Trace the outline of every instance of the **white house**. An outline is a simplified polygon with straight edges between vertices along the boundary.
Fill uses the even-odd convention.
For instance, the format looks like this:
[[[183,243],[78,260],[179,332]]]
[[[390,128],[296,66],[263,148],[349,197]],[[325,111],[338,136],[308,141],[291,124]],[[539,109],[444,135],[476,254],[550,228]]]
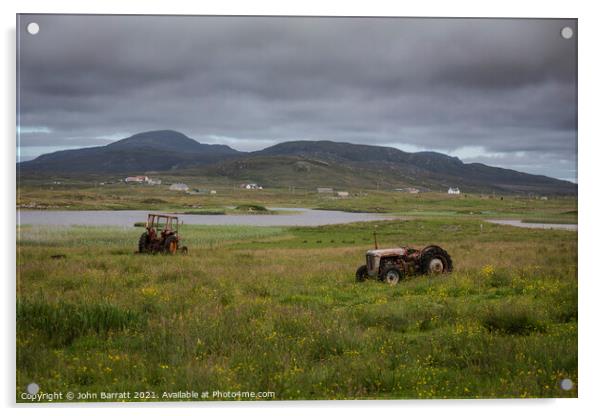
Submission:
[[[170,186],[169,190],[174,191],[188,191],[189,189],[188,185],[181,183],[175,183]]]
[[[255,183],[245,183],[240,185],[240,187],[244,189],[255,190],[262,190],[263,188],[263,187]]]
[[[349,197],[349,192],[345,191],[338,191],[337,194],[337,196],[341,198],[345,198]]]
[[[461,193],[459,189],[459,188],[455,187],[457,188],[451,188],[451,186],[448,190],[448,194],[459,194]]]
[[[126,183],[143,183],[148,182],[149,178],[146,176],[134,176],[130,177],[126,177],[125,180]]]

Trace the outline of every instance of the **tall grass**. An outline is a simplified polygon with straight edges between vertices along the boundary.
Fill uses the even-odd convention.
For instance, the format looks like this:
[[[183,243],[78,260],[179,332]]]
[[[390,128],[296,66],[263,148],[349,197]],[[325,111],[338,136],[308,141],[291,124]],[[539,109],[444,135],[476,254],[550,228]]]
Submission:
[[[576,397],[577,388],[566,392],[557,386],[564,377],[577,382],[577,313],[576,232],[533,230],[490,225],[480,228],[480,221],[452,218],[436,218],[417,221],[399,221],[307,228],[272,229],[188,226],[189,256],[133,255],[137,231],[72,227],[53,232],[32,228],[22,230],[26,238],[20,241],[17,307],[17,397],[33,379],[46,391],[173,391],[189,389],[275,391],[277,399],[542,397]],[[373,226],[378,224],[380,246],[440,243],[454,257],[454,274],[436,277],[413,277],[394,287],[373,281],[357,284],[353,273],[371,247]],[[53,253],[64,253],[65,258],[51,259]]]
[[[113,331],[118,331],[139,326],[142,322],[140,314],[134,311],[114,306],[108,303],[75,304],[62,301],[51,303],[42,299],[31,300],[26,298],[17,300],[16,310],[17,326],[17,331],[35,330],[41,332],[52,345],[64,346],[70,344],[78,337],[89,334],[102,336],[106,336]]]

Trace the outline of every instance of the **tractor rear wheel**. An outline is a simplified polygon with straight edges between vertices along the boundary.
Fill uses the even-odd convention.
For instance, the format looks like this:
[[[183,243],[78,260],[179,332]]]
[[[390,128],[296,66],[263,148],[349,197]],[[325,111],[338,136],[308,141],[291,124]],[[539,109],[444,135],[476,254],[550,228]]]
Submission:
[[[443,248],[436,246],[432,246],[423,252],[420,258],[420,264],[422,273],[427,274],[437,274],[448,273],[453,270],[453,265],[452,260],[448,253]]]
[[[356,272],[356,282],[361,282],[365,281],[368,277],[368,270],[366,265],[363,265],[359,267]]]
[[[176,237],[172,235],[166,238],[163,248],[165,253],[172,254],[176,254],[176,253],[178,249],[178,241]]]
[[[381,274],[381,279],[382,281],[391,285],[395,285],[399,283],[403,279],[404,275],[403,271],[393,264],[389,266],[385,267]]]
[[[140,236],[138,246],[139,250],[137,250],[141,253],[145,253],[149,251],[149,237],[147,231]]]

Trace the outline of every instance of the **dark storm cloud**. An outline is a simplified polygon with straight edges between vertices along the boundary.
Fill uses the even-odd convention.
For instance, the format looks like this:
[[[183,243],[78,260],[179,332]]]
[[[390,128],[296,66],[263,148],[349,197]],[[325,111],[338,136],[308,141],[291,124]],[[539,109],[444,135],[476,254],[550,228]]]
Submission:
[[[436,150],[459,155],[464,159],[566,178],[576,177],[576,40],[560,38],[560,29],[567,25],[577,28],[572,20],[297,18],[61,16],[21,16],[20,57],[21,146],[61,148],[99,144],[145,130],[169,128],[179,130],[201,141],[227,144],[242,150],[255,150],[283,140],[323,139],[387,145],[410,150]],[[41,33],[32,37],[25,32],[27,22],[38,21]]]

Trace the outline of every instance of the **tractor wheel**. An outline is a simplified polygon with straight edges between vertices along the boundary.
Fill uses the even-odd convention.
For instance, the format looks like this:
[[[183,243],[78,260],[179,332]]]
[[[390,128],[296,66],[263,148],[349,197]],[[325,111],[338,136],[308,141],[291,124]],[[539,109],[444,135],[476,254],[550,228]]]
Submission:
[[[149,251],[149,237],[147,231],[140,236],[139,241],[138,247],[139,249],[139,253],[145,253]]]
[[[176,237],[172,235],[166,238],[163,248],[165,253],[170,254],[176,254],[176,253],[178,249],[178,241]]]
[[[382,281],[391,285],[395,285],[399,283],[403,279],[404,275],[403,271],[398,268],[398,267],[394,265],[389,266],[385,267],[381,274],[381,279]]]
[[[433,246],[424,251],[420,258],[420,264],[422,273],[427,274],[437,274],[448,273],[453,270],[453,265],[452,260],[448,253],[443,249],[437,246]]]
[[[356,282],[361,282],[365,281],[368,277],[368,270],[366,265],[363,265],[359,267],[356,272]]]

